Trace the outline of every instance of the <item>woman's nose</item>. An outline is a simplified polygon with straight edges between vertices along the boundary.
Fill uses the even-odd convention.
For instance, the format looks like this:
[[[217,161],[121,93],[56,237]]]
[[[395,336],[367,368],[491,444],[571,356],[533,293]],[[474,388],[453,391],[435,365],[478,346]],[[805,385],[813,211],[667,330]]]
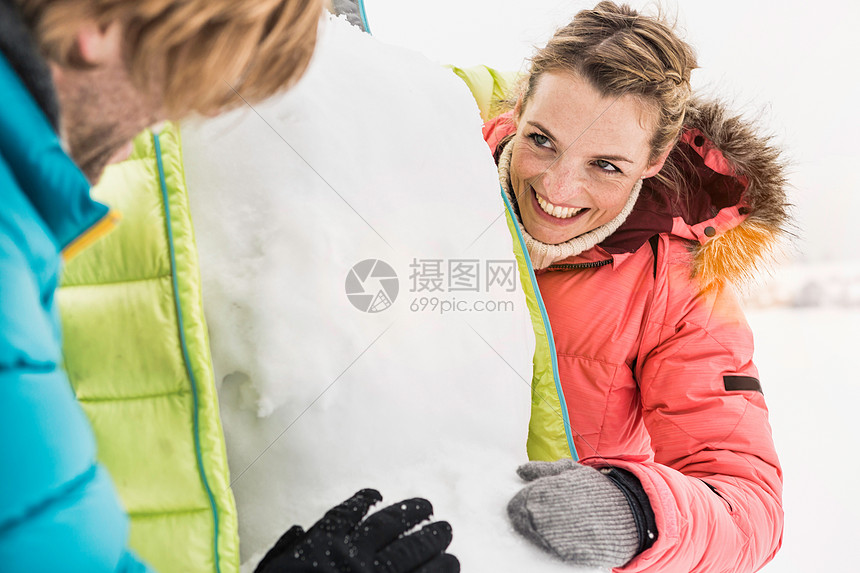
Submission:
[[[562,164],[555,164],[548,169],[542,174],[540,179],[543,192],[547,200],[554,204],[563,205],[568,203],[583,192],[584,188],[584,181],[577,171],[575,167],[569,166]]]

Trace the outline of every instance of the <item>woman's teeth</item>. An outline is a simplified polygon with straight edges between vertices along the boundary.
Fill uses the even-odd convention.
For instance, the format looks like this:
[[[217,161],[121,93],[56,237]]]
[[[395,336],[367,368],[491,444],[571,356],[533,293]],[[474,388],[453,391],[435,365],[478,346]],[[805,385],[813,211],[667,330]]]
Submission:
[[[564,219],[571,217],[582,211],[582,208],[572,208],[556,206],[544,200],[538,195],[536,193],[537,200],[542,210],[547,213],[557,218]]]

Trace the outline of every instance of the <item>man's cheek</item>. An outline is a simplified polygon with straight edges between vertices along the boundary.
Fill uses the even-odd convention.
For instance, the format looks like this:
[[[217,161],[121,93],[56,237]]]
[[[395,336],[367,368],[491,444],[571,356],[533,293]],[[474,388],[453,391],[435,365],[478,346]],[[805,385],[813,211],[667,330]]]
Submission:
[[[108,161],[108,165],[121,162],[127,159],[131,154],[133,150],[133,141],[129,140],[128,142],[118,149],[113,153]]]

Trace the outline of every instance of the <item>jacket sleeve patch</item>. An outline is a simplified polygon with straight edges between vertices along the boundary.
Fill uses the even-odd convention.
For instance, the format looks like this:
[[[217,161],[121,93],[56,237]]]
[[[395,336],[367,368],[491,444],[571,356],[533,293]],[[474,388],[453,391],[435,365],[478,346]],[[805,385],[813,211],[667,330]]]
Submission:
[[[756,391],[763,394],[763,392],[759,380],[755,378],[747,376],[723,376],[725,391]]]

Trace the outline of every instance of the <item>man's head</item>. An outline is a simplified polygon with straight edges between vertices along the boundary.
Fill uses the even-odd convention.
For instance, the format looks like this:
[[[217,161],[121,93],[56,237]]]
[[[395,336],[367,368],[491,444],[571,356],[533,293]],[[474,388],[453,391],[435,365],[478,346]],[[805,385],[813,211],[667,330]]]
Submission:
[[[245,101],[256,102],[290,86],[301,76],[311,59],[323,6],[322,0],[132,0],[18,0],[19,9],[52,69],[60,103],[62,130],[71,154],[91,181],[97,181],[105,167],[140,130],[164,119],[178,119],[192,112],[213,115]]]

